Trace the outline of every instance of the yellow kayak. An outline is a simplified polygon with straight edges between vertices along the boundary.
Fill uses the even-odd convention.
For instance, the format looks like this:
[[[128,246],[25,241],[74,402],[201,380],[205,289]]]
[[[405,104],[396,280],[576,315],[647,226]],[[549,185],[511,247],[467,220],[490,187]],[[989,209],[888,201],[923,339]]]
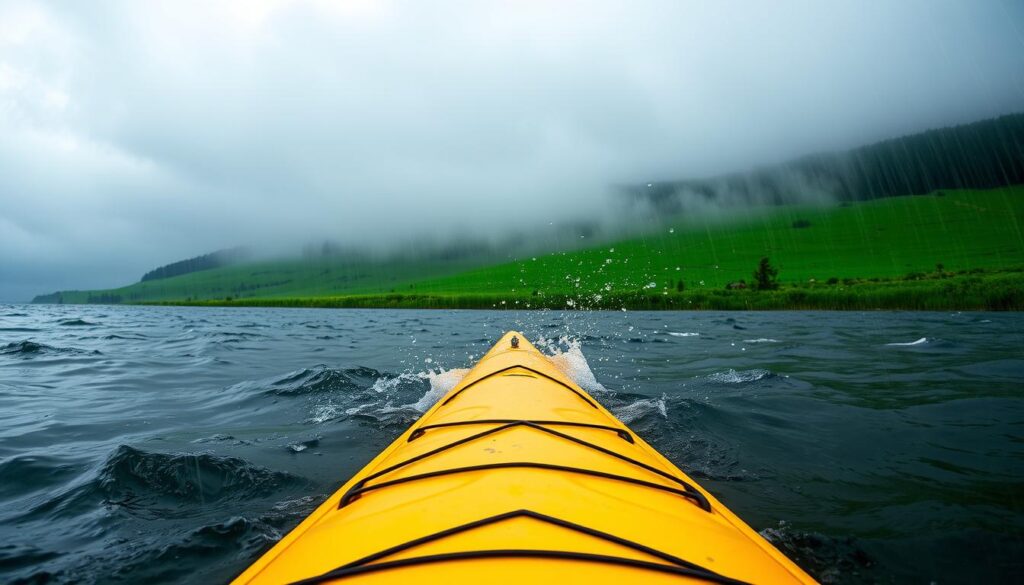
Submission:
[[[813,579],[617,419],[517,332],[508,332],[458,384],[394,442],[234,581],[239,584],[326,583],[617,583],[814,583]]]

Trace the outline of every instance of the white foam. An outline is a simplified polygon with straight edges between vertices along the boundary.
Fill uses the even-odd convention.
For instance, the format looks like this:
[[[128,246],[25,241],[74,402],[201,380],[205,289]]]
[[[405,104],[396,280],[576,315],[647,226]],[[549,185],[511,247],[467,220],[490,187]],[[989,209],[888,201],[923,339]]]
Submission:
[[[659,398],[641,399],[629,404],[613,409],[613,412],[619,420],[626,424],[630,424],[651,412],[658,412],[663,418],[667,418],[666,394]]]
[[[606,388],[598,382],[582,352],[581,343],[578,339],[572,339],[564,335],[556,341],[545,339],[538,339],[536,345],[547,351],[549,358],[562,373],[569,377],[581,387],[590,392],[607,392]]]
[[[779,341],[775,339],[769,338],[758,338],[756,339],[750,339],[744,340],[744,343],[748,343],[752,344],[759,343],[778,343]]]
[[[678,337],[695,337],[701,334],[698,332],[677,332],[669,331],[667,335]]]
[[[341,416],[343,411],[339,406],[332,404],[323,404],[314,407],[313,415],[306,421],[311,423],[320,424],[332,420]]]
[[[465,376],[469,371],[469,369],[461,368],[455,368],[450,370],[440,369],[436,371],[430,370],[416,374],[419,378],[428,380],[430,384],[430,388],[412,407],[421,412],[424,412],[431,407],[434,403],[457,385]]]
[[[415,382],[426,378],[426,373],[410,373],[406,372],[394,377],[383,377],[376,379],[371,389],[379,393],[387,393],[395,389],[404,382]]]
[[[710,381],[721,383],[744,383],[757,381],[765,378],[771,375],[770,371],[762,369],[758,369],[742,371],[731,369],[725,372],[717,372],[707,376]]]
[[[582,352],[580,340],[564,336],[556,340],[538,339],[535,345],[547,353],[549,358],[560,371],[586,390],[592,392],[607,392],[606,388],[598,382]],[[413,379],[428,380],[431,388],[416,402],[409,406],[421,412],[428,410],[433,404],[457,385],[470,370],[465,368],[456,368],[451,370],[440,369],[412,374],[406,373],[394,378],[382,378],[377,380],[372,388],[378,392],[385,392],[392,389],[403,381]]]
[[[924,337],[912,342],[897,342],[885,344],[888,346],[912,346],[921,345],[927,343],[929,339]]]

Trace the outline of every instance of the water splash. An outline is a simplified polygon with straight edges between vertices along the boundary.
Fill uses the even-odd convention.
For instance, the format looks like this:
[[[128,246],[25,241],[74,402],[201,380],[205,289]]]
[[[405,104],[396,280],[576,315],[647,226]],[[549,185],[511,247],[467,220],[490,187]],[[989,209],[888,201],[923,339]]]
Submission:
[[[573,380],[581,387],[590,392],[609,392],[606,388],[598,382],[581,348],[582,343],[579,339],[563,336],[555,340],[541,338],[537,340],[536,346],[546,352],[549,358],[558,369]]]
[[[667,419],[668,415],[666,401],[667,397],[664,393],[660,398],[654,398],[640,399],[628,404],[611,409],[614,415],[625,424],[631,424],[649,414],[655,413],[659,414],[662,418]]]
[[[430,370],[417,374],[421,379],[427,380],[430,384],[430,389],[417,402],[412,405],[417,411],[424,412],[431,407],[434,403],[457,385],[469,371],[469,369],[461,368],[447,370],[443,369],[436,371]]]

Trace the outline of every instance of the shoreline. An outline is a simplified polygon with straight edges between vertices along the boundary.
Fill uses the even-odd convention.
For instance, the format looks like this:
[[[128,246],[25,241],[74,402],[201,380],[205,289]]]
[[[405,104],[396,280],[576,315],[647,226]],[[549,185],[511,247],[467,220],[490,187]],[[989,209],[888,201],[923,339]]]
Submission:
[[[1024,311],[1024,268],[994,272],[935,273],[911,279],[849,279],[834,283],[782,283],[778,289],[767,291],[702,289],[682,291],[604,293],[556,294],[444,293],[380,293],[331,296],[266,298],[256,297],[195,300],[172,300],[131,303],[65,303],[70,304],[110,304],[168,306],[267,307],[398,309],[616,310],[738,310],[831,310],[835,311],[894,310],[936,311],[945,310]]]

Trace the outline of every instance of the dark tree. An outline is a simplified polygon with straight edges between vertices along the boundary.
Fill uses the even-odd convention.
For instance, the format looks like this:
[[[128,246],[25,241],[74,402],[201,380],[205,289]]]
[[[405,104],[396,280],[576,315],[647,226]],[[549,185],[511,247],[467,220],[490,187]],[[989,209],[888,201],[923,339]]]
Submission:
[[[771,265],[768,257],[762,257],[756,270],[753,275],[754,281],[754,286],[755,290],[773,290],[778,288],[777,278],[778,274],[778,270]]]
[[[157,280],[230,265],[239,263],[249,258],[248,250],[242,248],[227,249],[165,265],[146,273],[141,279],[142,282]]]

